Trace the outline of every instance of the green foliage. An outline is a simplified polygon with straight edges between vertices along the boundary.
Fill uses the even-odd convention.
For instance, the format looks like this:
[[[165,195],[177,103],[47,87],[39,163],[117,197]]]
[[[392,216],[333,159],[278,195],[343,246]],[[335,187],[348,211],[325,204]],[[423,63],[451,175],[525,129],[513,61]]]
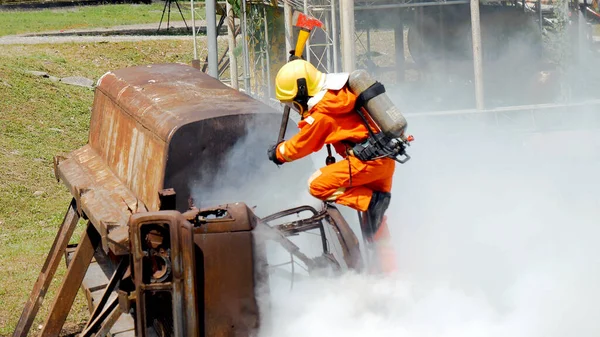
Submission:
[[[234,16],[240,18],[241,16],[242,11],[241,2],[240,0],[227,0],[232,7],[233,13],[234,11]]]

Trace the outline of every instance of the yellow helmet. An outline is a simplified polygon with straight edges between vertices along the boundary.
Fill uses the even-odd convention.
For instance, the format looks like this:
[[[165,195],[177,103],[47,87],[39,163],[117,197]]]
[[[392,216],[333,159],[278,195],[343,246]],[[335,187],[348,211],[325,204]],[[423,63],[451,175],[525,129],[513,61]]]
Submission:
[[[285,64],[279,71],[275,79],[276,93],[276,98],[281,101],[286,101],[286,102],[294,100],[298,94],[298,80],[304,78],[306,82],[308,96],[315,96],[320,90],[323,84],[324,74],[318,70],[309,62],[301,59],[297,59]]]

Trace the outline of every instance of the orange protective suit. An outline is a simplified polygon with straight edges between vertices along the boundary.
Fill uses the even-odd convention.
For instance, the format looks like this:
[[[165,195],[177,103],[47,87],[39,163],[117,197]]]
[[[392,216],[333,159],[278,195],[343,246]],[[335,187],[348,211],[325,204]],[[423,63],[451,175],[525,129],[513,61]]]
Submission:
[[[342,141],[357,143],[365,140],[368,135],[368,131],[359,115],[354,110],[356,96],[346,86],[339,90],[328,90],[320,101],[306,113],[299,124],[300,132],[290,139],[279,144],[276,151],[277,159],[282,162],[289,162],[299,159],[319,150],[326,144],[331,144],[339,155],[346,159],[321,168],[310,177],[308,182],[311,195],[322,200],[335,202],[363,212],[367,211],[373,191],[390,192],[392,185],[392,179],[395,169],[395,161],[390,158],[385,158],[364,162],[347,153],[347,146]],[[392,246],[387,222],[384,218],[373,238],[366,238],[373,243],[378,261],[376,268],[385,273],[391,273],[397,270],[394,250]]]
[[[367,211],[373,190],[390,193],[395,166],[395,161],[389,158],[385,158],[364,162],[346,153],[347,147],[342,141],[349,141],[355,143],[363,141],[368,137],[368,131],[360,117],[354,110],[356,96],[346,86],[339,90],[328,90],[320,101],[307,113],[299,124],[300,132],[288,140],[280,144],[277,149],[277,158],[282,162],[289,162],[299,159],[319,150],[326,144],[331,144],[339,155],[346,159],[324,167],[314,173],[309,180],[309,187],[311,195],[321,200],[332,201],[362,211]]]

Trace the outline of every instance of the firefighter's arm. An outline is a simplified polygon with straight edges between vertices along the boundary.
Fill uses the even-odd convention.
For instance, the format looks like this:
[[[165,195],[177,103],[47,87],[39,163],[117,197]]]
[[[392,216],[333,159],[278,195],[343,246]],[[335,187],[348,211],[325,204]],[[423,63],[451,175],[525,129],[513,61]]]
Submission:
[[[303,125],[299,133],[288,140],[281,143],[277,146],[276,155],[278,160],[282,162],[290,162],[304,157],[319,150],[323,147],[328,136],[330,134],[334,131],[334,125],[330,117],[322,114],[316,114],[314,113],[301,122],[306,124]]]

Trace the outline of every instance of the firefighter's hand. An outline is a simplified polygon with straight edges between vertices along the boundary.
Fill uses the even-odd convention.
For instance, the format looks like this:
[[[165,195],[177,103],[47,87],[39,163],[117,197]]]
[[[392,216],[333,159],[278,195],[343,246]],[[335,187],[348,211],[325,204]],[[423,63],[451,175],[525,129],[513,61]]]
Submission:
[[[304,60],[304,57],[302,56],[296,56],[295,54],[295,50],[291,50],[290,52],[289,50],[290,57],[289,55],[288,62],[290,62],[294,60],[300,59]]]
[[[276,144],[275,144],[270,147],[267,152],[269,160],[270,160],[276,164],[278,165],[282,165],[283,163],[277,158],[276,153],[278,147],[281,142]]]

